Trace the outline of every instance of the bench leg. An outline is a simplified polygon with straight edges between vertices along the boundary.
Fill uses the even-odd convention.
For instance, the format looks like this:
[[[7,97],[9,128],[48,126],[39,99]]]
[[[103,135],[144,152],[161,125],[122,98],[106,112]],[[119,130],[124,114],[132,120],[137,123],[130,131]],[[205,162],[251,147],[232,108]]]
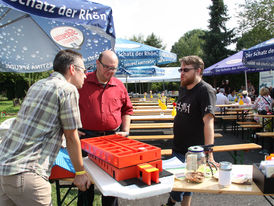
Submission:
[[[57,203],[58,206],[61,206],[61,202],[60,191],[60,185],[59,180],[57,180],[55,181],[56,185],[56,189]]]
[[[234,164],[238,164],[238,162],[241,164],[243,164],[244,151],[231,151],[229,152],[231,156],[233,159]]]
[[[69,193],[73,187],[75,187],[73,183],[69,185],[60,185],[60,184],[59,180],[55,180],[56,185],[56,189],[57,203],[58,206],[62,206],[62,205],[64,202]],[[66,193],[62,199],[61,198],[61,188],[68,188],[68,191],[67,189]],[[78,196],[77,194],[67,205],[70,205]]]

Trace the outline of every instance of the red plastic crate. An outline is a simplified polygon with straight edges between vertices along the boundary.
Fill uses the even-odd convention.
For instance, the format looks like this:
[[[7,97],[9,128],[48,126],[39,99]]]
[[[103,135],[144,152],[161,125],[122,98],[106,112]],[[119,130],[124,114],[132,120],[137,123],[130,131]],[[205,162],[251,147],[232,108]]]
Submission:
[[[132,166],[124,168],[117,168],[110,164],[102,160],[94,155],[90,154],[89,153],[88,157],[106,172],[112,177],[118,181],[125,180],[133,178],[138,178],[139,173],[138,175],[139,169],[138,171],[137,165]],[[147,163],[153,166],[153,167],[158,168],[161,173],[163,171],[162,166],[162,160],[160,159],[158,160],[156,160],[148,162]]]
[[[75,177],[75,173],[69,171],[57,165],[56,165],[52,168],[51,173],[51,174],[49,178],[50,180],[59,179],[69,178],[73,178]]]
[[[82,139],[81,144],[82,149],[91,154],[112,165],[117,168],[122,168],[136,165],[141,163],[150,162],[156,160],[161,159],[161,148],[146,144],[136,140],[129,139],[125,137],[118,135],[108,135],[110,136],[105,136],[92,138]]]

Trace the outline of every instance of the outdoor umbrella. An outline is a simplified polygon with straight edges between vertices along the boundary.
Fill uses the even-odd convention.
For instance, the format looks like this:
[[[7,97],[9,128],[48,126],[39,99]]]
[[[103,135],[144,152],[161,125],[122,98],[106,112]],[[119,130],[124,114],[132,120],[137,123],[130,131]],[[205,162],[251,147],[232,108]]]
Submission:
[[[243,55],[243,51],[240,51],[235,54],[230,56],[211,66],[205,69],[203,75],[206,76],[220,75],[229,74],[235,74],[244,72],[245,74],[245,83],[247,89],[247,72],[258,72],[263,71],[270,70],[270,68],[264,67],[260,67],[258,66],[253,68],[246,65],[242,62]]]
[[[63,0],[31,1],[18,1],[0,0],[0,72],[38,72],[51,70],[54,57],[59,50],[68,48],[76,50],[83,55],[86,67],[95,67],[95,62],[101,51],[108,49],[113,49],[114,45],[115,34],[111,8],[88,0],[73,0],[67,1]]]
[[[136,75],[143,76],[148,76],[157,75],[161,74],[161,69],[152,66],[166,64],[176,62],[177,58],[176,54],[166,51],[150,46],[136,42],[124,39],[116,38],[115,51],[119,59],[119,68],[118,73],[121,72],[126,71],[130,74],[134,74],[135,77]],[[164,74],[162,70],[162,75]]]
[[[140,83],[157,82],[180,82],[180,74],[177,70],[181,67],[161,67],[162,70],[164,70],[164,75],[152,76],[135,77],[131,76],[126,79],[125,77],[117,77],[124,83]]]
[[[136,67],[128,67],[127,69],[121,68],[117,71],[116,76],[119,77],[123,76],[138,77],[162,76],[165,74],[165,70],[159,67],[155,66],[140,66]]]
[[[273,38],[269,40],[261,43],[250,48],[251,49],[244,50],[243,55],[243,60],[244,64],[248,66],[253,68],[260,67],[266,68],[267,70],[274,69],[274,38]]]

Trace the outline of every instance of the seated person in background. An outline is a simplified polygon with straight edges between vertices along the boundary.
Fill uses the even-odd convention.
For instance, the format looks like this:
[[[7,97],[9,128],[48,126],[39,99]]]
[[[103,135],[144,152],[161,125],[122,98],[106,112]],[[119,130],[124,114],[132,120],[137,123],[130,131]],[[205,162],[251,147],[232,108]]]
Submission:
[[[257,110],[259,114],[264,114],[271,113],[272,111],[272,107],[273,101],[269,94],[270,94],[269,89],[264,87],[260,89],[260,94],[256,99],[254,103],[254,104],[253,108]]]
[[[220,92],[216,94],[216,105],[218,105],[229,104],[229,100],[228,99],[224,94],[225,93],[225,89],[224,88],[220,88],[219,91]],[[215,111],[216,109],[216,111],[220,111],[220,108],[216,107]]]
[[[247,84],[248,93],[250,96],[254,96],[255,94],[255,88],[254,87],[248,79]]]
[[[230,94],[228,94],[228,100],[231,101],[235,101],[236,98],[237,100],[236,90],[234,89],[233,88]]]
[[[247,91],[245,89],[242,93],[242,97],[241,99],[240,97],[238,102],[240,102],[242,100],[244,104],[252,104],[251,99],[248,95]]]

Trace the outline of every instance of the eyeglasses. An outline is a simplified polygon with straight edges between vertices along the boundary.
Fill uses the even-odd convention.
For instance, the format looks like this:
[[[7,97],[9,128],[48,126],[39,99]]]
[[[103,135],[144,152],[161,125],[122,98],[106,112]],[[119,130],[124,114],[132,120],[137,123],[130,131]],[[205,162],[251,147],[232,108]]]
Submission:
[[[196,69],[194,68],[183,68],[185,69],[180,68],[179,70],[178,68],[178,72],[182,73],[182,72],[186,73],[193,69]]]
[[[118,69],[116,67],[112,67],[104,64],[100,61],[102,60],[98,60],[102,65],[103,67],[109,70],[113,70],[114,71]]]
[[[80,66],[76,65],[74,65],[78,70],[83,71],[84,75],[85,74],[87,73],[87,69],[84,68]]]

